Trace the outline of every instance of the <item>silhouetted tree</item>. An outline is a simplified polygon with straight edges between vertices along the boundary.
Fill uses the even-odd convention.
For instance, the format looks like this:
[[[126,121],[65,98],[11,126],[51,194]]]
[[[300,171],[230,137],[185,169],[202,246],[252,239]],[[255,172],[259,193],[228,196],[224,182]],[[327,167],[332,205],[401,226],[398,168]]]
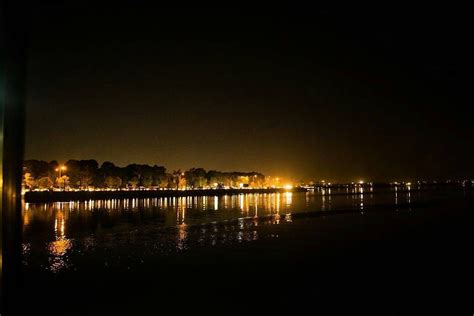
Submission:
[[[39,189],[51,189],[53,186],[53,181],[48,177],[42,177],[37,181],[37,185]]]
[[[166,173],[166,168],[158,165],[132,164],[120,168],[108,160],[99,167],[97,160],[70,160],[65,163],[66,170],[61,174],[65,177],[58,179],[59,174],[56,170],[59,166],[57,161],[48,162],[36,160],[28,160],[24,162],[24,187],[30,189],[38,187],[49,188],[56,182],[60,188],[67,186],[84,189],[91,185],[98,188],[142,187],[151,188],[161,187],[166,188],[183,188],[187,186],[194,188],[202,187],[206,185],[213,186],[236,186],[240,183],[255,186],[263,186],[265,182],[265,175],[255,172],[224,172],[213,170],[207,172],[202,168],[192,168],[183,173],[181,169],[175,170],[171,173]]]
[[[98,164],[96,160],[69,160],[66,164],[67,169],[65,172],[69,177],[71,186],[74,187],[84,189],[98,180]]]
[[[36,180],[37,180],[43,177],[51,177],[53,173],[54,175],[54,170],[48,162],[36,160],[27,160],[24,162],[25,172],[26,172],[30,173],[32,178]]]
[[[152,186],[161,186],[161,184],[165,179],[166,181],[166,168],[162,166],[160,166],[154,165],[152,168]]]
[[[172,174],[168,173],[167,172],[161,180],[159,185],[163,188],[173,188],[174,186],[174,177]]]
[[[186,185],[186,181],[184,175],[184,173],[180,170],[182,169],[177,169],[179,170],[174,170],[172,174],[173,176],[173,183],[175,188],[178,189],[181,187],[183,187]]]
[[[121,187],[122,183],[122,179],[120,177],[116,176],[109,176],[105,179],[105,183],[108,188],[116,189]]]
[[[69,177],[66,175],[62,175],[61,177],[57,177],[56,180],[57,187],[61,189],[66,189],[68,187],[69,183]]]
[[[203,187],[206,183],[207,182],[206,175],[206,171],[202,168],[191,168],[190,170],[186,171],[184,176],[186,180],[186,184],[190,187],[195,188],[199,187]]]
[[[35,188],[36,187],[36,183],[35,179],[31,176],[31,173],[27,172],[23,174],[25,175],[24,176],[23,180],[25,189],[31,190]]]
[[[138,177],[134,176],[128,181],[128,185],[129,187],[134,189],[137,188],[138,184],[139,184],[139,180]]]

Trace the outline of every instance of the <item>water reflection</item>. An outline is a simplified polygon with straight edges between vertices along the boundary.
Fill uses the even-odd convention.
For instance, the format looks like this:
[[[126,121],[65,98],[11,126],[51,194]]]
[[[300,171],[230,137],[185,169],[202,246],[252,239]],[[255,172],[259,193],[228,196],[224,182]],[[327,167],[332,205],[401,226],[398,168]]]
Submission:
[[[47,267],[50,271],[57,272],[70,268],[75,258],[95,249],[114,249],[135,243],[146,236],[147,240],[143,244],[150,244],[150,253],[164,253],[172,251],[183,251],[195,246],[213,246],[235,242],[238,243],[266,238],[257,228],[258,226],[292,224],[294,214],[307,212],[336,210],[349,208],[363,213],[374,204],[399,205],[400,198],[410,204],[414,198],[411,194],[412,189],[402,192],[396,189],[386,194],[373,194],[373,188],[366,190],[361,186],[350,191],[345,188],[338,191],[330,188],[304,193],[243,194],[237,195],[191,197],[176,197],[141,199],[116,199],[78,202],[26,204],[23,209],[23,232],[24,242],[23,251],[27,261],[45,257],[44,249],[47,250]],[[416,195],[416,199],[421,199],[423,195]]]
[[[54,232],[55,240],[49,243],[48,250],[51,255],[49,259],[50,267],[51,271],[57,272],[68,267],[68,260],[67,253],[72,247],[72,241],[66,237],[65,230],[66,214],[63,210],[63,204],[59,202],[58,206],[60,210],[56,212],[56,216],[54,222]]]
[[[395,204],[398,205],[398,187],[395,187],[394,191],[395,193]]]
[[[186,233],[187,226],[185,222],[186,214],[186,202],[187,202],[185,197],[182,197],[178,199],[178,205],[176,206],[177,210],[177,225],[178,229],[176,247],[179,250],[184,250],[186,247],[186,243],[187,231]]]
[[[407,203],[409,206],[409,211],[411,211],[411,190],[410,187],[407,193]]]

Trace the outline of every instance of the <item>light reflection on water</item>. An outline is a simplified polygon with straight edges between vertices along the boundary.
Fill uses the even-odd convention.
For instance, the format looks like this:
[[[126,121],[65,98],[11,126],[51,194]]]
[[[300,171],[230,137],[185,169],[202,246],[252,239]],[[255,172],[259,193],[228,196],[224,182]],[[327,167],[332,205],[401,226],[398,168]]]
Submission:
[[[118,199],[78,202],[26,204],[23,209],[23,231],[25,264],[38,263],[53,272],[71,269],[76,258],[95,250],[106,251],[117,249],[121,247],[132,247],[138,242],[142,250],[150,255],[181,251],[197,246],[212,246],[253,241],[263,238],[278,238],[277,235],[262,236],[257,227],[261,225],[292,224],[292,214],[317,211],[329,211],[348,208],[358,210],[363,214],[367,206],[375,204],[398,205],[401,195],[407,203],[412,203],[411,191],[405,192],[397,191],[376,195],[369,189],[366,193],[362,187],[348,195],[333,195],[330,188],[319,192],[298,193],[246,194],[222,196],[176,197],[140,199]]]

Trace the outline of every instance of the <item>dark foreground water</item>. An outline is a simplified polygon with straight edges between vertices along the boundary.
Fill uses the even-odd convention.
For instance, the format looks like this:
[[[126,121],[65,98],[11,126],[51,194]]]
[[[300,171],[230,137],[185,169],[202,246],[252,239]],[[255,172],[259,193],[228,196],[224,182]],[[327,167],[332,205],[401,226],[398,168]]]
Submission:
[[[255,194],[215,197],[191,197],[136,200],[117,200],[40,204],[26,204],[23,211],[24,224],[23,245],[25,279],[23,300],[29,303],[22,306],[26,315],[30,312],[64,315],[73,314],[159,314],[171,310],[178,314],[191,312],[222,313],[246,313],[252,311],[285,311],[295,313],[311,308],[316,311],[330,301],[340,302],[332,308],[367,309],[378,310],[383,314],[413,311],[409,306],[412,302],[419,311],[444,308],[448,311],[472,311],[472,259],[473,191],[460,189],[404,190],[372,190],[368,188],[354,192],[338,191],[321,191],[302,193]]]

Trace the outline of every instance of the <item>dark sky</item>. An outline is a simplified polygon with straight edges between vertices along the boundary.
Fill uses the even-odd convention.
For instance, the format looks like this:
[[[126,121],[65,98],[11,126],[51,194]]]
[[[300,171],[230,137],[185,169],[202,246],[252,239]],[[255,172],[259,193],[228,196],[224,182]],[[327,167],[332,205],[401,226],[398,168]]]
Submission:
[[[35,7],[32,11],[29,57],[26,158],[58,160],[94,158],[101,162],[108,160],[122,166],[133,162],[165,165],[168,169],[198,167],[223,170],[259,171],[268,174],[307,179],[329,179],[333,181],[456,178],[474,177],[473,123],[468,111],[472,104],[468,50],[470,39],[467,17],[462,9],[362,8],[275,8],[258,11],[247,9],[161,8],[124,2],[119,5],[98,7],[92,3],[69,1],[67,5],[60,2]]]

